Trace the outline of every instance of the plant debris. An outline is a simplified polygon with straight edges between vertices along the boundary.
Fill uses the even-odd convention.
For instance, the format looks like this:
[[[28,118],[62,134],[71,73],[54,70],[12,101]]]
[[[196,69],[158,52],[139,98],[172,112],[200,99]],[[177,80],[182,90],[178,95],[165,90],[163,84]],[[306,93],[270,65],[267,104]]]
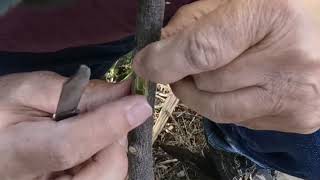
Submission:
[[[202,119],[200,115],[193,111],[183,104],[179,103],[170,117],[162,131],[155,142],[153,150],[154,156],[155,168],[156,180],[196,180],[200,178],[196,169],[188,164],[184,163],[169,155],[161,148],[161,145],[171,145],[187,149],[192,152],[198,154],[202,154],[203,150],[207,147],[205,138],[203,134]],[[170,86],[166,85],[158,84],[157,89],[155,111],[155,118],[157,118],[165,100],[171,92]]]

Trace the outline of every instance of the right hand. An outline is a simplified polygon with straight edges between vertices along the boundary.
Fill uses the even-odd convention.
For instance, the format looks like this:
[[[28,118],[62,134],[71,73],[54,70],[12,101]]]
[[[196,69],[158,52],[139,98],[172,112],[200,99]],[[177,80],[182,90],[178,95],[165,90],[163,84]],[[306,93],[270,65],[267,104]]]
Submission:
[[[150,116],[152,111],[145,98],[140,96],[127,96],[130,91],[130,82],[113,85],[97,80],[91,81],[83,95],[79,106],[81,113],[77,116],[58,122],[53,121],[51,116],[56,110],[62,85],[66,78],[50,72],[33,72],[29,73],[14,74],[0,77],[0,174],[1,180],[90,180],[103,180],[107,179],[118,180],[124,180],[127,172],[126,141],[126,136],[129,131],[142,123],[146,118]]]
[[[217,123],[230,123],[256,130],[268,130],[293,133],[309,134],[318,131],[320,127],[320,41],[320,0],[229,0],[219,6],[211,5],[214,10],[207,14],[202,16],[194,23],[188,23],[183,16],[175,16],[175,27],[171,27],[174,35],[149,45],[138,53],[133,61],[133,66],[136,73],[145,79],[161,83],[170,83],[174,93],[178,98],[195,111]],[[197,14],[198,9],[193,7],[193,12],[185,14]],[[176,33],[175,29],[182,30]],[[220,0],[212,0],[212,3]]]

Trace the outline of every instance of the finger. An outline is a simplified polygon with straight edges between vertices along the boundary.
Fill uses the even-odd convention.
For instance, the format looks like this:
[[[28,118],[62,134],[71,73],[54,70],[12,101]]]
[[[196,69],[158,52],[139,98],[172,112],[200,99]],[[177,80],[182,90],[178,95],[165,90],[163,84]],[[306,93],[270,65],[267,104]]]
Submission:
[[[88,159],[94,154],[109,144],[124,136],[132,129],[142,123],[145,119],[151,115],[152,111],[145,98],[141,96],[132,96],[100,106],[95,109],[64,121],[58,122],[52,121],[52,119],[43,117],[41,121],[29,121],[28,117],[24,117],[24,121],[11,126],[1,137],[3,143],[11,144],[13,146],[3,146],[0,150],[10,163],[11,159],[16,159],[16,155],[19,155],[19,163],[9,164],[14,167],[9,169],[20,169],[28,173],[35,174],[45,174],[54,171],[61,171],[75,166]]]
[[[0,149],[3,154],[7,154],[8,162],[11,158],[15,159],[12,154],[19,154],[19,163],[12,165],[17,166],[9,169],[20,169],[33,174],[45,174],[51,172],[57,172],[66,170],[76,166],[82,163],[107,146],[127,135],[127,132],[139,125],[152,114],[152,110],[147,102],[145,97],[141,96],[131,96],[103,105],[96,109],[59,122],[55,122],[49,119],[38,122],[23,122],[11,127],[2,137],[4,143],[12,144],[11,150],[4,149]]]
[[[10,103],[13,103],[43,111],[53,113],[56,107],[59,98],[62,85],[66,78],[57,74],[52,72],[42,71],[26,73],[19,73],[1,77],[0,79],[0,83],[4,82],[6,83],[0,91],[4,91],[9,95],[6,97],[10,98]]]
[[[111,102],[125,96],[129,95],[131,90],[130,88],[131,86],[131,80],[124,81],[120,83],[115,84],[111,83],[106,83],[105,81],[99,80],[91,80],[87,87],[86,88],[82,96],[79,104],[79,108],[81,112],[89,111],[98,107],[106,103]]]
[[[42,71],[41,72],[23,73],[16,74],[7,76],[1,78],[0,81],[8,82],[11,83],[1,90],[5,91],[10,92],[9,97],[13,97],[16,103],[32,108],[42,111],[50,113],[54,113],[56,110],[60,95],[63,84],[67,79],[67,78],[52,72]],[[119,98],[129,94],[131,81],[127,81],[117,84],[106,83],[105,81],[99,80],[91,80],[86,88],[84,93],[81,99],[80,106],[80,110],[85,111],[103,104],[107,102],[112,101]]]
[[[51,72],[35,72],[31,73],[18,74],[2,77],[0,79],[0,85],[3,80],[6,84],[0,91],[6,91],[7,97],[9,99],[2,99],[0,105],[3,104],[7,112],[0,117],[0,129],[8,126],[9,125],[16,124],[27,119],[34,121],[43,120],[43,117],[50,117],[56,110],[61,91],[62,85],[66,78]],[[99,80],[91,80],[85,90],[82,96],[78,107],[81,112],[88,111],[106,103],[116,100],[129,94],[131,82],[130,80],[117,84],[106,83],[105,81]]]
[[[127,158],[126,147],[119,144],[119,143],[115,143],[96,154],[93,158],[94,160],[89,164],[83,168],[82,168],[80,172],[74,176],[74,180],[89,180],[87,179],[104,180],[108,179],[117,180],[124,180],[127,174],[128,166],[128,162]]]
[[[51,139],[51,144],[52,148],[58,162],[52,164],[53,171],[58,171],[70,168],[83,162],[96,153],[108,145],[125,136],[129,131],[142,123],[152,114],[152,110],[145,97],[141,96],[134,96],[130,97],[127,97],[100,107],[94,110],[58,123],[52,138]]]
[[[256,86],[260,86],[264,85],[268,68],[262,64],[264,62],[260,62],[255,59],[256,56],[252,57],[248,56],[243,56],[234,61],[226,66],[223,67],[216,70],[212,71],[205,72],[198,74],[192,76],[196,85],[196,87],[200,90],[217,93],[224,92],[229,92],[249,87]]]
[[[162,39],[167,38],[176,34],[182,31],[193,23],[197,21],[204,16],[213,11],[220,5],[225,1],[223,0],[199,0],[181,7],[170,20],[166,27],[162,29]]]
[[[250,119],[267,115],[273,112],[273,104],[272,100],[263,88],[255,87],[246,88],[231,92],[223,93],[210,93],[203,91],[197,89],[195,84],[192,79],[188,78],[180,81],[172,85],[173,91],[178,98],[187,105],[202,115],[216,122],[221,123],[235,123]]]
[[[251,46],[262,40],[271,30],[271,21],[273,18],[262,18],[265,27],[257,27],[260,21],[258,8],[260,7],[262,1],[252,1],[242,0],[240,1],[231,1],[222,5],[217,9],[198,21],[194,25],[178,35],[152,44],[148,46],[137,54],[133,61],[133,67],[137,74],[149,80],[165,83],[171,83],[181,79],[191,74],[196,74],[207,71],[216,69],[229,63],[245,51]]]

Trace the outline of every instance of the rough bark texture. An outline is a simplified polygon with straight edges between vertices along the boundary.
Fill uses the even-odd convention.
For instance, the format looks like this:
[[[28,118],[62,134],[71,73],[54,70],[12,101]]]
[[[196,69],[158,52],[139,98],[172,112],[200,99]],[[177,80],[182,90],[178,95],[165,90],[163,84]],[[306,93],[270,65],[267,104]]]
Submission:
[[[142,125],[136,129],[129,133],[129,151],[128,155],[129,161],[129,180],[153,180],[154,178],[153,168],[152,145],[152,138],[153,118],[151,117]],[[163,20],[165,4],[165,0],[139,0],[139,11],[137,19],[137,30],[136,35],[137,49],[139,50],[143,48],[147,45],[151,43],[160,39],[161,29],[163,24]],[[148,83],[148,100],[153,108],[155,98],[156,84],[152,83]]]

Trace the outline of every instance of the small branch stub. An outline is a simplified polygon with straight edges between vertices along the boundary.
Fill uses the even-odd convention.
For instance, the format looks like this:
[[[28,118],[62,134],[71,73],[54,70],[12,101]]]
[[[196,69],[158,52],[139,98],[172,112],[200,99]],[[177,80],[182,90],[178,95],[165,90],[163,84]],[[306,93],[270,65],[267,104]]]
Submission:
[[[128,149],[128,153],[130,153],[132,155],[137,155],[137,149],[131,146],[129,146]]]

